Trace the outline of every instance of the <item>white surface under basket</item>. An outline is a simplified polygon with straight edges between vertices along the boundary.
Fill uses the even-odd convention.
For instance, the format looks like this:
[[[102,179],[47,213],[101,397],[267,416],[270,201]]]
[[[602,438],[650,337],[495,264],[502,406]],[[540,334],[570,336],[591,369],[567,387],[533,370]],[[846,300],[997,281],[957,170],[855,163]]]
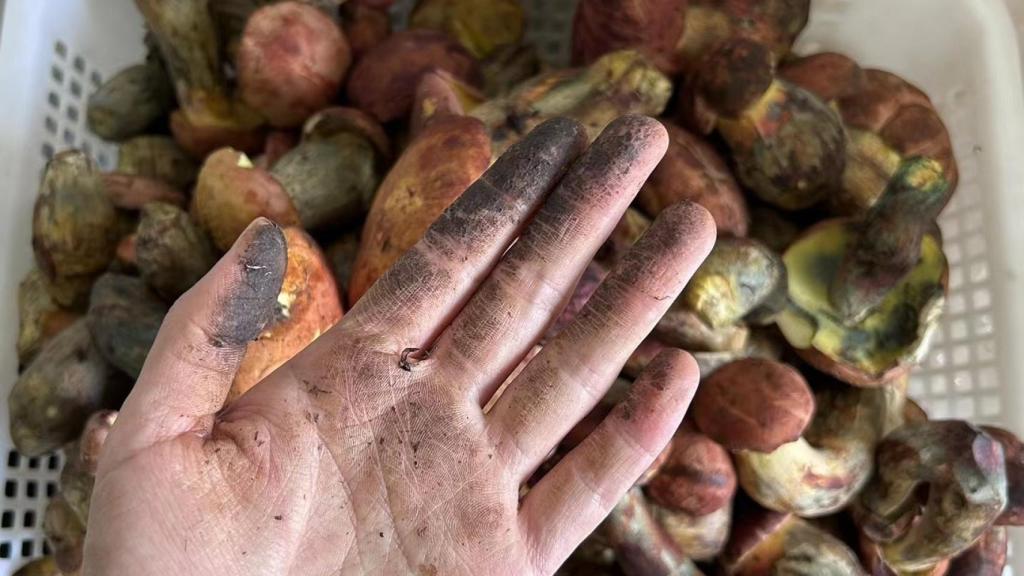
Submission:
[[[797,47],[801,54],[823,49],[843,51],[866,65],[891,70],[918,84],[934,98],[951,131],[961,174],[960,188],[941,218],[945,247],[951,266],[948,308],[924,366],[914,374],[910,390],[934,418],[957,417],[1002,425],[1024,434],[1020,416],[1024,395],[1018,384],[1024,376],[1024,291],[1024,197],[1019,190],[1024,178],[1024,93],[1014,25],[1002,0],[816,0],[811,23]],[[105,78],[141,56],[142,22],[130,0],[0,0],[0,199],[0,375],[4,399],[16,376],[16,286],[31,264],[30,227],[32,206],[43,164],[55,150],[75,146],[91,152],[103,169],[113,166],[115,149],[87,133],[84,127],[84,99]],[[60,466],[59,456],[24,459],[11,450],[6,407],[0,407],[0,576],[8,576],[27,559],[43,553],[41,521],[48,494],[55,490]],[[527,1],[534,21],[529,35],[550,60],[565,62],[573,2]],[[1024,574],[1024,553],[1013,559],[1019,574]],[[1020,551],[1024,540],[1014,531],[1012,540]]]

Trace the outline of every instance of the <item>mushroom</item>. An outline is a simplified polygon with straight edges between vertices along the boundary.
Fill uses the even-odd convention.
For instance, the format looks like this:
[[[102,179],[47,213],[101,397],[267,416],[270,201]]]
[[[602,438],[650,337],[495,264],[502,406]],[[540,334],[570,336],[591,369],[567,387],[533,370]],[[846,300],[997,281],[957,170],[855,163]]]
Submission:
[[[677,50],[684,69],[691,70],[698,65],[703,57],[717,46],[733,37],[743,37],[762,43],[769,49],[776,61],[781,61],[790,51],[793,42],[807,24],[810,11],[811,0],[687,0],[685,14],[685,29]]]
[[[58,153],[47,165],[35,204],[32,225],[32,242],[36,263],[43,274],[51,297],[61,306],[76,308],[85,303],[93,280],[104,271],[113,258],[122,229],[122,222],[113,204],[108,197],[102,180],[92,161],[83,152],[72,150]]]
[[[33,268],[18,285],[18,295],[19,327],[17,342],[17,353],[19,365],[24,365],[31,361],[43,345],[78,319],[78,314],[59,305],[52,299],[46,289],[46,281],[38,268]]]
[[[473,85],[479,84],[480,74],[478,63],[462,46],[446,35],[435,30],[415,29],[396,32],[371,49],[354,65],[346,88],[348,97],[356,107],[368,113],[381,122],[396,120],[407,115],[413,104],[416,89],[423,74],[435,68],[440,68]]]
[[[171,115],[171,130],[180,146],[195,157],[202,158],[210,151],[225,146],[233,146],[248,151],[258,148],[262,141],[259,132],[260,118],[245,106],[235,101],[229,92],[222,65],[216,27],[206,0],[181,0],[174,2],[159,0],[135,0],[137,5],[155,39],[175,88],[180,109]]]
[[[923,91],[895,74],[875,69],[862,69],[852,60],[837,53],[823,53],[800,58],[787,63],[780,71],[781,76],[815,93],[838,108],[847,131],[847,156],[842,185],[830,199],[830,208],[838,214],[849,215],[865,212],[877,202],[902,163],[913,157],[924,157],[940,163],[942,177],[949,185],[946,194],[937,200],[943,206],[957,186],[958,170],[948,132],[932,102]]]
[[[248,19],[237,50],[236,65],[240,96],[245,103],[264,117],[275,127],[296,127],[315,112],[330,105],[336,96],[352,61],[351,51],[344,35],[336,22],[323,11],[303,2],[287,1],[268,5],[256,10]]]
[[[249,344],[229,391],[227,401],[233,400],[246,392],[340,321],[343,311],[336,285],[328,263],[314,240],[298,227],[290,227],[283,230],[287,246],[287,263],[281,289],[276,301],[276,310],[272,319],[254,341]]]
[[[437,217],[484,173],[491,161],[491,143],[485,128],[478,119],[463,115],[457,98],[440,75],[427,74],[420,85],[414,112],[419,130],[388,173],[375,196],[364,225],[348,291],[348,302],[355,303],[383,273],[420,239]]]
[[[486,102],[471,111],[470,115],[482,120],[491,133],[493,156],[498,157],[510,146],[546,120],[558,116],[566,116],[582,123],[592,141],[614,119],[627,114],[659,115],[664,109],[671,95],[672,82],[646,58],[636,51],[627,50],[608,53],[586,67],[551,71],[530,79],[514,88],[509,93]]]
[[[907,372],[921,357],[944,303],[948,266],[933,228],[936,203],[931,201],[943,194],[944,187],[937,162],[915,158],[902,167],[890,184],[885,195],[861,221],[837,219],[821,222],[804,233],[783,255],[788,275],[789,307],[775,320],[789,342],[807,362],[849,383],[860,386],[878,386]]]
[[[328,245],[324,252],[334,277],[340,297],[344,297],[348,292],[354,264],[359,248],[359,232],[346,232]],[[348,308],[355,303],[346,301]]]
[[[709,255],[695,273],[679,298],[686,308],[693,311],[700,319],[713,329],[719,329],[736,324],[745,316],[770,300],[775,293],[785,294],[786,283],[785,268],[780,257],[755,240],[725,237],[718,240]]]
[[[341,6],[342,18],[342,28],[351,50],[353,61],[357,61],[365,54],[385,40],[391,34],[391,18],[387,10],[375,7],[363,2],[346,2]]]
[[[521,3],[517,0],[418,0],[409,15],[409,27],[430,29],[443,32],[455,39],[471,54],[478,59],[484,59],[503,47],[517,44],[522,39],[525,29],[525,16]]]
[[[45,344],[32,362],[21,374],[11,390],[8,399],[11,438],[20,453],[29,457],[38,456],[54,450],[75,439],[92,413],[106,406],[119,404],[127,391],[121,380],[115,376],[93,341],[85,320],[81,318]]]
[[[99,86],[88,98],[86,108],[86,120],[88,128],[97,135],[107,140],[122,140],[142,133],[170,112],[175,100],[173,87],[162,62],[156,54],[150,54],[144,62],[125,68]]]
[[[256,167],[244,153],[231,149],[220,149],[207,158],[200,172],[194,195],[193,211],[198,222],[209,231],[216,247],[226,251],[251,221],[262,215],[283,226],[299,225],[309,230],[332,224],[342,224],[353,221],[367,209],[379,181],[379,158],[384,152],[379,148],[386,140],[377,124],[357,110],[340,108],[322,111],[307,122],[302,143],[281,157],[268,172]],[[335,117],[349,117],[346,123]]]
[[[90,332],[100,352],[109,363],[135,379],[140,375],[143,365],[168,310],[168,305],[149,289],[142,279],[115,273],[108,273],[98,279],[93,289],[86,318]]]
[[[143,280],[165,300],[172,302],[191,287],[206,274],[216,261],[211,241],[184,210],[170,204],[155,202],[143,207],[135,238],[135,263]]]
[[[607,53],[624,49],[635,49],[646,54],[665,74],[673,74],[679,71],[681,62],[676,50],[682,39],[685,23],[686,0],[582,0],[577,4],[572,29],[572,61],[574,65],[587,65]]]
[[[822,378],[811,402],[809,389],[801,374],[786,365],[762,359],[744,359],[723,366],[706,378],[694,401],[696,423],[700,429],[734,453],[739,482],[747,494],[764,507],[781,512],[791,512],[803,517],[824,516],[844,508],[868,481],[872,473],[874,449],[881,436],[886,409],[884,393],[878,390],[852,388]]]
[[[856,556],[844,543],[827,532],[793,514],[754,509],[736,519],[736,527],[724,552],[718,560],[725,576],[861,576],[865,574]]]
[[[767,46],[745,38],[734,38],[723,43],[705,57],[691,76],[689,90],[684,95],[684,111],[691,116],[691,125],[701,133],[717,130],[732,151],[739,180],[762,200],[786,210],[797,210],[816,205],[838,187],[845,160],[845,133],[837,113],[812,93],[776,76],[774,57]]]
[[[927,570],[944,560],[964,552],[980,539],[1003,512],[1007,503],[1007,480],[1003,449],[1001,444],[980,429],[960,420],[909,423],[886,436],[877,449],[875,474],[859,498],[854,513],[865,535],[880,545],[882,559],[896,572]]]
[[[489,98],[495,98],[508,92],[518,85],[537,75],[541,68],[541,61],[536,48],[531,44],[521,44],[509,45],[497,50],[481,62],[481,73],[483,77],[483,92]]]
[[[719,235],[746,236],[750,219],[742,192],[725,162],[708,142],[667,120],[661,120],[669,135],[669,145],[665,156],[643,186],[637,197],[638,206],[649,216],[655,217],[664,209],[682,200],[688,200],[698,203],[709,211],[715,220]]]
[[[996,525],[1019,526],[1024,525],[1024,445],[1016,435],[1004,429],[992,426],[982,426],[984,432],[1000,443],[1004,452],[1008,486],[1007,496],[1008,500],[1006,509],[996,521]]]
[[[59,568],[53,556],[45,556],[31,561],[25,564],[14,573],[13,576],[65,576]]]
[[[121,143],[118,149],[118,160],[116,173],[138,176],[162,181],[179,191],[186,191],[195,182],[199,169],[198,164],[181,149],[174,140],[166,136],[145,135],[128,139]]]

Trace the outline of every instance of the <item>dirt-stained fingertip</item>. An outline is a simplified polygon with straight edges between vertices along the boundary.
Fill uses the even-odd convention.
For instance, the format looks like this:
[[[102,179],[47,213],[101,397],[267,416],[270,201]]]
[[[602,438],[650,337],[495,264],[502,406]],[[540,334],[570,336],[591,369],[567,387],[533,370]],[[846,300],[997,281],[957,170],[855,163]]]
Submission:
[[[243,345],[257,337],[275,313],[277,298],[282,286],[287,264],[287,243],[282,230],[278,225],[266,218],[258,218],[252,222],[240,237],[226,258],[237,258],[233,265],[237,266],[238,274],[232,277],[233,286],[228,287],[226,296],[218,303],[220,318],[215,319],[212,325],[218,327],[218,333],[210,336],[230,345]]]
[[[515,198],[528,194],[543,192],[549,183],[557,180],[586,148],[588,141],[586,131],[580,123],[570,118],[560,117],[543,122],[498,158],[483,177],[490,184]]]

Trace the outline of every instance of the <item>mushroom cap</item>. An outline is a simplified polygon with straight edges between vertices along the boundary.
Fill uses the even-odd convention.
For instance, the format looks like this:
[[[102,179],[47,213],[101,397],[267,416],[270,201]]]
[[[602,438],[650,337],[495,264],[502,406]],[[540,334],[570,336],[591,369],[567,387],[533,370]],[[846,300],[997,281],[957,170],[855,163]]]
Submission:
[[[717,240],[711,252],[694,274],[679,297],[684,306],[696,313],[699,318],[715,330],[736,324],[746,315],[767,301],[774,293],[783,292],[786,280],[784,263],[780,257],[758,241],[751,239],[724,237]]]
[[[949,420],[908,424],[889,434],[877,447],[875,475],[862,493],[854,515],[867,536],[882,545],[882,555],[888,565],[895,570],[909,571],[926,569],[971,547],[1003,512],[1007,503],[1007,483],[1005,455],[1001,444],[982,430],[962,421]]]
[[[798,440],[810,423],[815,409],[814,396],[802,375],[790,365],[762,358],[746,358],[726,364],[704,379],[693,400],[693,415],[698,428],[728,450],[752,450],[770,452],[787,443]]]
[[[280,2],[259,8],[248,19],[237,51],[236,64],[240,94],[247,104],[266,118],[275,127],[298,127],[308,116],[328,105],[336,96],[352,60],[350,49],[342,31],[330,16],[313,6],[299,2]]]
[[[611,51],[634,48],[642,51],[654,61],[663,72],[671,74],[679,71],[680,65],[677,48],[682,39],[685,25],[686,0],[583,0],[577,4],[572,31],[572,61],[574,65],[584,65]]]
[[[736,487],[736,475],[729,455],[725,448],[707,436],[683,426],[674,436],[667,458],[646,485],[646,494],[651,501],[667,509],[682,512],[691,516],[705,516],[727,506],[732,500]]]

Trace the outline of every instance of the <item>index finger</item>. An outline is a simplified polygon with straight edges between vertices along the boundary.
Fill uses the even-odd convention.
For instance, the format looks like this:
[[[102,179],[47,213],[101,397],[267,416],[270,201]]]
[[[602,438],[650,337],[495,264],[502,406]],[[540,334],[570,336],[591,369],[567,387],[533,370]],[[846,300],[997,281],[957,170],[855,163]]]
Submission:
[[[544,122],[504,154],[433,223],[420,241],[404,254],[358,302],[346,318],[346,323],[382,337],[391,338],[401,347],[426,347],[460,310],[523,228],[527,221],[586,145],[585,130],[576,122],[565,117]]]

